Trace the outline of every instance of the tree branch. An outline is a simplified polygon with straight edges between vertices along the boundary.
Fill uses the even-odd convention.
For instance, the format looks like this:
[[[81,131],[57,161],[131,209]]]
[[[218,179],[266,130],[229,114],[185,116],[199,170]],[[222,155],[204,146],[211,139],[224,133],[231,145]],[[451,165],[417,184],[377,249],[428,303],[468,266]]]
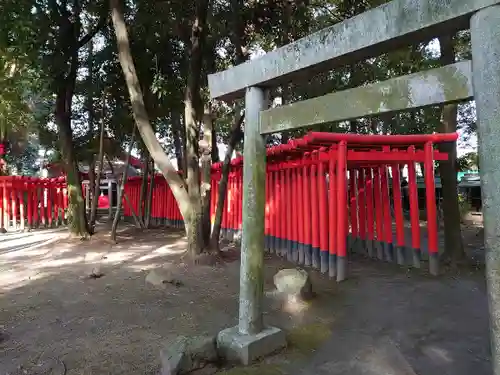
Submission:
[[[78,42],[78,48],[82,47],[86,44],[99,32],[105,27],[108,21],[107,11],[105,16],[101,17],[101,18],[95,28],[91,30],[88,34],[84,35]]]

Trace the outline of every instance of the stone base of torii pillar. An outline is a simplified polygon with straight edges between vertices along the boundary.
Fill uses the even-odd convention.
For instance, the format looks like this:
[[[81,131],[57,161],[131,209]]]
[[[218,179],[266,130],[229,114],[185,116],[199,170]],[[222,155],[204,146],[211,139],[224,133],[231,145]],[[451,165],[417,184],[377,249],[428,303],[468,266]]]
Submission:
[[[266,101],[264,89],[256,87],[247,88],[245,100],[245,125],[243,179],[243,212],[240,281],[239,322],[238,326],[226,329],[220,332],[217,337],[217,344],[220,354],[230,361],[238,361],[247,366],[257,359],[273,353],[286,346],[286,340],[285,333],[277,327],[265,327],[263,323],[262,310],[264,275],[263,267],[264,255],[264,229],[265,195],[266,151],[264,140],[260,133],[260,112],[264,109]]]

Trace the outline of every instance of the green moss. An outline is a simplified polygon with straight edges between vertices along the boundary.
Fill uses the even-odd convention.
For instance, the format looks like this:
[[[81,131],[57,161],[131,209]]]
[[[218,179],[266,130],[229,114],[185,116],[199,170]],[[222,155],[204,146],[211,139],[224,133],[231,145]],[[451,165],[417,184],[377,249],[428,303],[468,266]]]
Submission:
[[[319,323],[314,323],[312,324],[304,325],[294,328],[288,332],[287,339],[290,349],[295,350],[303,354],[307,354],[319,348],[331,335],[331,329],[327,324]]]
[[[259,364],[247,367],[237,367],[219,372],[216,374],[225,375],[284,375],[284,372],[279,365],[273,364],[266,364],[262,363],[264,364]]]

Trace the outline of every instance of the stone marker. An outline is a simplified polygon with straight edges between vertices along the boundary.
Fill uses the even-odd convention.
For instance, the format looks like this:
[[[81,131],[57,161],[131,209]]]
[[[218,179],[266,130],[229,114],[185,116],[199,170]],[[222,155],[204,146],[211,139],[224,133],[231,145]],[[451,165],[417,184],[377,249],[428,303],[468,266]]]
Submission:
[[[217,362],[218,358],[216,347],[216,341],[215,337],[205,336],[197,336],[191,337],[179,336],[165,343],[163,348],[160,352],[161,366],[161,375],[182,375],[204,367]]]
[[[273,280],[278,292],[291,298],[295,298],[299,300],[308,300],[313,297],[312,284],[308,272],[300,268],[293,269],[285,269],[281,270],[275,274]]]

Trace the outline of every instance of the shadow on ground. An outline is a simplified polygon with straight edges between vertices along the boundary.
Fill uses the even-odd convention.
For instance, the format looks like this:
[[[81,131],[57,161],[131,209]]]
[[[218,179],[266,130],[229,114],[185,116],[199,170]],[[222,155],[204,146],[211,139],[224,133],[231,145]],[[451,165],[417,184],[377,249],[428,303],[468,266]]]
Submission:
[[[160,230],[138,231],[127,229],[120,233],[118,244],[112,244],[104,233],[84,242],[66,239],[64,232],[51,234],[46,242],[31,239],[31,245],[12,249],[0,237],[0,331],[7,333],[1,345],[0,374],[36,374],[34,366],[43,359],[56,358],[64,363],[68,375],[77,374],[157,374],[159,362],[158,354],[163,340],[174,335],[216,334],[220,329],[237,324],[239,265],[237,261],[215,266],[191,266],[183,262],[182,254],[186,247],[182,232]],[[265,299],[265,322],[289,331],[291,347],[285,352],[266,360],[264,365],[253,368],[256,374],[422,374],[487,375],[492,373],[489,360],[488,319],[483,274],[470,273],[455,277],[430,278],[389,265],[357,259],[351,265],[349,280],[340,285],[313,271],[312,276],[318,298],[309,304],[283,304],[270,298]],[[144,282],[148,270],[161,266],[171,269],[184,286],[157,289]],[[280,259],[266,255],[266,290],[273,290],[272,277],[278,269],[293,266]],[[86,276],[97,265],[105,275],[101,279],[90,279]],[[235,374],[242,370],[236,368],[224,372]]]

